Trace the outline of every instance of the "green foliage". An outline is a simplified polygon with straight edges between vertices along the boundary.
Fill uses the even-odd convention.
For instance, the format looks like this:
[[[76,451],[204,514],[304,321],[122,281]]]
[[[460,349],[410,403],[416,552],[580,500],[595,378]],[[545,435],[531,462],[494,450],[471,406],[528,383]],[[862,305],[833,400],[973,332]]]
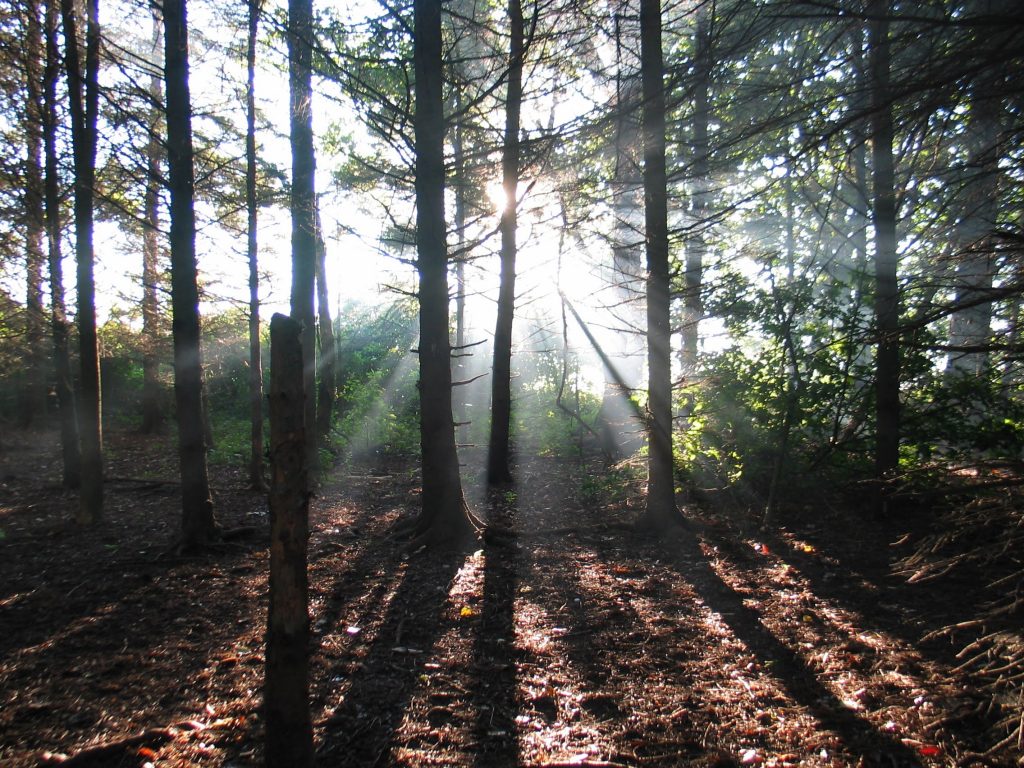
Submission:
[[[335,332],[339,371],[337,409],[338,421],[335,433],[341,445],[351,453],[363,453],[371,451],[409,455],[417,453],[419,445],[419,399],[415,389],[417,370],[415,356],[409,351],[416,338],[416,308],[412,301],[400,300],[381,309],[350,304],[339,313]]]
[[[646,479],[646,468],[642,461],[628,460],[614,465],[609,468],[593,468],[581,476],[577,493],[580,503],[589,506],[613,506],[624,505],[632,498],[641,497]]]
[[[246,466],[251,448],[251,423],[248,418],[244,418],[229,410],[223,411],[212,407],[210,415],[215,444],[209,448],[207,458],[210,466]]]
[[[0,418],[6,421],[16,419],[18,415],[18,394],[21,378],[23,354],[22,347],[22,333],[24,312],[22,307],[10,297],[10,295],[0,286]]]
[[[250,359],[248,321],[248,311],[242,308],[233,308],[202,319],[204,367],[208,399],[212,410],[221,414],[231,413],[242,419],[247,419],[249,414],[249,373]],[[268,327],[262,327],[263,335],[264,391],[269,387],[269,362]]]
[[[581,458],[593,441],[587,428],[596,429],[601,407],[601,397],[581,389],[577,391],[576,383],[580,373],[580,359],[571,350],[567,358],[563,358],[561,338],[551,332],[538,330],[549,326],[545,318],[536,319],[535,350],[520,350],[516,356],[516,375],[513,381],[513,440],[518,450],[538,455],[562,458]],[[562,407],[557,401],[561,390]],[[586,427],[573,413],[578,413]]]
[[[514,415],[516,426],[515,441],[522,449],[543,456],[552,456],[560,458],[580,458],[591,441],[587,431],[574,416],[556,406],[557,389],[545,388],[539,390],[533,390],[516,397]],[[597,422],[602,400],[592,393],[580,391],[578,401],[579,412],[585,423],[593,427]],[[574,409],[578,406],[575,396],[570,406]]]
[[[1018,456],[1024,448],[1024,403],[1015,390],[1007,388],[993,375],[978,377],[934,372],[920,381],[908,398],[903,416],[904,444],[907,449],[906,464],[937,459]]]

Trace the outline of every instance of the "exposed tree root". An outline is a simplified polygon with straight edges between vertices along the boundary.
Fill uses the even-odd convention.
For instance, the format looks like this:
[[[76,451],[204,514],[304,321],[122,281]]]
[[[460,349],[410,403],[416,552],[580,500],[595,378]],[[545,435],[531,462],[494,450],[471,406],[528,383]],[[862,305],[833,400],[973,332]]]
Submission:
[[[459,549],[472,541],[480,540],[489,526],[473,512],[463,496],[460,514],[452,514],[446,520],[441,514],[428,514],[423,512],[412,518],[400,521],[391,529],[390,538],[408,542],[405,546],[406,551],[411,553],[424,548],[435,550]]]

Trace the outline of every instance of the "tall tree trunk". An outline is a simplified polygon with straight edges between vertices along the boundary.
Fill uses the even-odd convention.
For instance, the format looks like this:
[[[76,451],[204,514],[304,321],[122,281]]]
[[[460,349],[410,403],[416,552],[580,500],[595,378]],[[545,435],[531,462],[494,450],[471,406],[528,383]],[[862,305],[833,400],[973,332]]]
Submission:
[[[313,763],[313,739],[309,700],[309,628],[307,551],[309,534],[308,519],[310,494],[305,437],[303,354],[300,335],[304,329],[295,319],[278,314],[271,319],[271,386],[270,407],[272,479],[269,500],[271,532],[269,594],[264,698],[266,761],[267,768],[305,768]]]
[[[867,116],[870,112],[870,73],[866,71],[864,56],[865,35],[863,28],[857,28],[852,42],[854,70],[858,86],[851,105],[854,110],[863,115],[851,128],[853,174],[852,207],[854,224],[851,239],[853,253],[849,282],[854,288],[854,300],[861,318],[859,327],[867,329],[871,322],[869,263],[868,249],[872,204],[868,167],[868,148],[871,127]],[[867,368],[870,356],[870,349],[868,344],[857,344],[857,362]],[[866,382],[858,382],[858,390],[863,389],[867,386]]]
[[[42,157],[43,111],[41,60],[44,53],[40,0],[31,0],[27,4],[26,67],[26,105],[25,116],[26,162],[25,182],[26,292],[25,330],[27,374],[24,383],[20,416],[23,425],[27,426],[45,416],[47,384],[47,356],[44,341],[46,333],[46,320],[43,303],[43,267],[45,259],[43,243],[45,231],[44,184]]]
[[[637,354],[634,330],[643,326],[640,306],[644,291],[640,233],[642,229],[642,178],[641,163],[642,147],[639,73],[637,19],[631,0],[616,0],[614,7],[616,71],[616,90],[614,100],[615,130],[611,208],[613,216],[612,269],[613,295],[616,308],[614,320],[619,327],[612,343],[607,345],[608,359],[604,367],[605,378],[599,419],[603,453],[617,459],[634,453],[641,444],[640,426],[633,417],[632,392],[642,387],[643,368],[641,356]]]
[[[465,267],[467,242],[466,235],[466,201],[468,180],[466,176],[466,162],[464,144],[461,88],[456,88],[455,99],[455,112],[460,115],[455,124],[453,134],[453,157],[455,194],[454,221],[458,254],[455,265],[456,294],[455,299],[455,336],[454,373],[456,380],[464,380],[467,376],[461,375],[465,368],[462,361],[467,354],[466,339],[466,288]],[[457,423],[457,443],[462,444],[466,442],[468,416],[465,395],[455,393],[461,390],[453,390],[453,416]]]
[[[510,458],[512,333],[515,308],[517,193],[519,177],[520,143],[519,139],[524,49],[524,19],[520,0],[508,0],[510,43],[508,82],[505,109],[505,123],[502,162],[504,205],[500,218],[501,254],[500,279],[493,353],[491,420],[487,478],[490,484],[511,483]]]
[[[215,519],[209,485],[204,427],[201,342],[195,242],[194,177],[189,81],[188,32],[186,0],[164,0],[167,137],[170,198],[170,230],[172,314],[179,455],[182,489],[183,533],[182,548],[189,549],[200,547],[219,536],[219,528]]]
[[[46,60],[44,75],[44,95],[45,199],[49,275],[51,299],[51,324],[53,341],[56,390],[61,429],[62,473],[62,485],[68,489],[78,489],[80,484],[80,461],[77,419],[71,369],[63,276],[63,270],[60,178],[57,153],[57,90],[61,58],[58,46],[58,0],[46,0],[45,30]]]
[[[247,78],[246,95],[246,192],[248,277],[249,289],[249,318],[248,327],[250,358],[249,377],[250,415],[250,437],[249,484],[252,489],[262,491],[265,487],[263,457],[263,377],[260,332],[260,312],[258,258],[258,203],[257,196],[255,78],[256,50],[260,17],[262,9],[262,0],[248,0]]]
[[[96,324],[93,235],[93,205],[97,135],[99,46],[98,0],[87,0],[86,45],[84,80],[79,53],[77,21],[74,0],[61,0],[66,51],[65,64],[67,72],[75,172],[75,200],[74,207],[76,239],[77,285],[77,322],[79,334],[81,376],[78,410],[80,445],[80,503],[76,518],[80,524],[93,524],[101,520],[103,505],[103,454],[100,370]]]
[[[326,445],[330,433],[336,385],[336,352],[332,321],[330,312],[326,268],[326,251],[319,212],[317,208],[316,217],[316,252],[315,275],[317,300],[319,351],[319,369],[317,415],[317,426],[318,438],[321,445]]]
[[[998,145],[1001,120],[1002,95],[1005,90],[1002,71],[991,71],[980,75],[970,88],[970,109],[965,126],[964,147],[966,158],[966,171],[959,191],[963,206],[955,237],[960,250],[956,267],[956,302],[965,306],[949,317],[949,343],[951,350],[947,359],[947,373],[980,377],[988,371],[991,358],[986,348],[991,342],[993,304],[983,299],[991,295],[996,269],[996,257],[994,236],[999,200],[1000,153]],[[983,17],[1010,10],[999,6],[1005,4],[988,0],[977,0],[969,4],[974,12]],[[978,39],[978,46],[985,45],[989,40]]]
[[[894,134],[892,96],[890,90],[890,72],[889,9],[888,0],[871,0],[869,8],[869,68],[871,83],[873,186],[873,221],[875,236],[875,319],[877,339],[876,366],[876,473],[880,477],[893,473],[898,468],[900,417],[899,390],[900,366],[899,298],[897,276],[896,206],[893,149]]]
[[[696,11],[696,47],[694,55],[694,110],[692,118],[692,170],[691,231],[686,239],[681,344],[682,373],[688,384],[696,371],[699,340],[699,324],[703,311],[701,292],[703,268],[707,246],[704,232],[707,226],[710,190],[708,133],[710,117],[709,95],[711,70],[711,35],[708,5],[702,3]],[[688,404],[686,417],[693,408]]]
[[[316,232],[315,213],[315,153],[313,141],[311,64],[312,56],[312,0],[288,0],[288,31],[290,110],[290,128],[292,163],[291,207],[292,223],[292,263],[291,316],[303,324],[302,336],[307,448],[310,467],[315,470],[317,459],[315,376],[316,370],[314,302]]]
[[[161,400],[161,386],[159,378],[160,318],[159,298],[160,212],[161,164],[163,151],[160,132],[162,118],[160,106],[163,102],[162,80],[156,69],[162,65],[162,21],[159,9],[154,6],[151,10],[153,24],[151,46],[152,61],[154,68],[149,85],[151,104],[148,128],[149,132],[146,150],[147,166],[146,188],[144,197],[142,330],[143,348],[142,432],[148,435],[162,430],[164,416]]]
[[[662,530],[681,520],[675,503],[672,435],[669,252],[667,216],[667,181],[665,151],[665,102],[661,32],[661,9],[659,0],[641,0],[640,9],[643,109],[645,220],[645,244],[647,260],[647,332],[649,391],[648,438],[648,475],[647,506],[641,523],[646,527]]]
[[[419,386],[421,419],[422,511],[414,530],[426,543],[443,544],[458,541],[470,533],[472,526],[464,501],[456,446],[452,404],[449,330],[446,233],[444,213],[444,124],[442,90],[441,0],[414,0],[415,130],[416,166],[416,233],[419,280],[420,335],[418,347],[420,366]]]

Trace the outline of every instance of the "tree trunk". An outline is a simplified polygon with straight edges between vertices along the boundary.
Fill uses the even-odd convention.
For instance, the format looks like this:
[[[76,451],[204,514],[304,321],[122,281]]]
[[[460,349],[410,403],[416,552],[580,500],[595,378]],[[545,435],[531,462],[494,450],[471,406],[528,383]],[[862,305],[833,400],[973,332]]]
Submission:
[[[319,212],[317,209],[316,218],[316,228],[317,232],[315,273],[319,335],[319,367],[317,418],[317,433],[321,445],[326,445],[330,435],[336,384],[336,353],[332,321],[330,312],[326,270],[326,252]]]
[[[38,0],[27,2],[25,135],[26,141],[25,189],[26,287],[25,337],[26,347],[26,376],[23,389],[20,418],[24,427],[36,422],[45,415],[47,384],[47,356],[44,341],[46,333],[46,319],[43,304],[43,265],[45,260],[43,244],[45,229],[44,196],[44,182],[42,162],[43,104],[41,62],[43,51],[40,5]]]
[[[648,474],[647,507],[641,522],[646,527],[661,530],[680,520],[674,494],[674,468],[672,440],[669,257],[667,215],[667,182],[665,152],[665,101],[661,36],[661,10],[659,0],[641,0],[640,8],[643,109],[645,220],[645,244],[647,260],[647,332],[649,389],[648,418]]]
[[[65,489],[78,489],[80,485],[80,461],[77,419],[72,379],[63,277],[63,270],[60,178],[57,153],[57,89],[61,58],[58,46],[58,13],[57,0],[47,0],[45,21],[46,63],[44,74],[44,101],[45,199],[49,273],[51,300],[51,321],[57,398],[61,428],[62,482]]]
[[[493,353],[491,420],[487,478],[491,485],[512,482],[510,463],[512,333],[515,308],[515,268],[517,252],[517,193],[519,177],[520,143],[519,139],[524,49],[524,19],[520,0],[508,0],[510,42],[509,65],[502,162],[504,205],[500,218],[501,250],[500,279]]]
[[[996,271],[995,233],[999,199],[1000,154],[998,144],[1002,116],[1000,95],[1005,91],[1002,72],[985,72],[970,88],[970,110],[965,124],[964,149],[966,157],[966,171],[959,192],[963,207],[955,236],[959,249],[956,271],[956,303],[965,306],[949,317],[949,346],[955,349],[947,358],[947,374],[982,377],[989,369],[990,357],[986,347],[991,343],[993,303],[982,300],[991,295]],[[979,16],[988,16],[1005,9],[990,0],[981,0],[972,4]],[[988,41],[979,39],[977,44],[984,45]]]
[[[160,133],[163,92],[161,79],[154,69],[149,86],[151,104],[148,127],[149,133],[146,150],[147,168],[146,188],[144,197],[142,330],[143,352],[142,433],[151,434],[162,431],[164,416],[161,400],[162,389],[159,378],[159,350],[161,345],[160,312],[159,302],[160,214],[161,163],[163,151]],[[151,11],[153,24],[151,49],[154,68],[162,64],[162,22],[159,11],[155,6]]]
[[[103,454],[100,371],[96,325],[93,237],[93,204],[97,134],[99,49],[98,0],[88,0],[84,83],[79,52],[76,12],[73,0],[61,0],[66,51],[65,62],[68,82],[75,174],[74,180],[77,280],[77,322],[79,334],[81,376],[78,408],[80,447],[80,502],[76,520],[81,524],[93,524],[101,520],[103,504]]]
[[[256,49],[259,23],[262,7],[262,0],[248,0],[248,13],[246,112],[246,180],[247,244],[249,293],[249,320],[248,327],[250,356],[249,381],[251,436],[249,471],[249,485],[254,490],[262,491],[265,487],[263,460],[263,377],[260,332],[260,312],[258,258],[258,217],[255,116],[255,77]]]
[[[466,204],[468,180],[466,176],[466,163],[463,134],[462,97],[461,89],[457,88],[455,95],[455,110],[460,116],[454,127],[452,144],[455,188],[454,221],[458,254],[455,265],[456,292],[455,297],[455,351],[453,367],[455,380],[463,380],[467,378],[463,373],[466,368],[462,361],[467,354],[466,341],[466,293],[465,262],[467,257],[466,220]],[[453,416],[457,423],[457,444],[465,444],[468,432],[467,398],[462,392],[463,388],[453,391]]]
[[[899,298],[897,276],[896,208],[893,152],[893,113],[889,81],[890,75],[889,9],[887,0],[872,0],[869,9],[869,67],[871,82],[873,183],[873,221],[875,236],[875,318],[877,339],[876,366],[876,445],[875,462],[877,476],[882,477],[897,471],[899,455],[899,385],[900,367]]]
[[[269,503],[271,532],[269,593],[264,700],[266,765],[270,768],[302,768],[313,764],[313,741],[309,699],[309,625],[307,552],[308,538],[309,484],[305,432],[305,389],[303,369],[302,325],[294,319],[276,313],[271,321],[271,377],[270,412],[271,484]]]
[[[599,418],[603,453],[617,459],[635,453],[641,446],[641,425],[633,417],[632,391],[642,388],[643,368],[641,356],[637,354],[634,330],[643,326],[640,305],[644,294],[641,249],[639,240],[642,229],[642,176],[641,165],[642,143],[640,109],[638,43],[635,12],[628,0],[615,0],[616,91],[614,105],[615,112],[614,169],[611,204],[613,217],[612,272],[616,310],[614,320],[619,327],[612,343],[607,345],[604,386]]]
[[[292,263],[291,316],[302,323],[303,365],[305,388],[306,437],[309,467],[315,470],[317,459],[315,380],[316,367],[314,309],[315,260],[316,239],[315,224],[315,152],[313,143],[311,66],[312,52],[312,0],[288,0],[288,31],[290,110],[290,128],[292,163],[291,207],[292,223]]]
[[[183,549],[198,548],[219,536],[210,493],[204,432],[201,341],[195,246],[194,179],[188,52],[188,34],[186,0],[164,0],[167,135],[170,200],[170,236],[173,340],[175,368],[175,386],[183,512]]]
[[[711,67],[709,7],[701,3],[696,12],[696,47],[694,57],[694,110],[692,120],[692,171],[691,230],[686,239],[683,302],[683,319],[681,333],[681,360],[683,378],[689,386],[696,371],[699,340],[699,324],[703,311],[701,296],[702,273],[707,246],[704,232],[707,226],[708,206],[710,192],[708,131],[710,118],[709,98]],[[686,410],[692,411],[692,404]]]
[[[416,234],[419,278],[420,334],[419,338],[422,484],[422,513],[414,529],[428,544],[443,544],[458,542],[471,532],[472,528],[463,497],[452,410],[447,271],[446,231],[444,212],[444,124],[442,90],[441,0],[414,0],[415,115],[414,122],[416,157]]]

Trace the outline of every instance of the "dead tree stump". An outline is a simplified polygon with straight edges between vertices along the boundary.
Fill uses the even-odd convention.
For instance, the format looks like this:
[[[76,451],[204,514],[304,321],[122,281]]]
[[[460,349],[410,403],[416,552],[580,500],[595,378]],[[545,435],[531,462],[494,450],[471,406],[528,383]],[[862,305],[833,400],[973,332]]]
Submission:
[[[303,361],[300,337],[301,323],[276,313],[271,320],[271,384],[269,397],[271,480],[269,503],[271,529],[269,595],[264,696],[266,765],[270,768],[305,768],[312,765],[313,751],[312,729],[309,702],[309,652],[310,632],[307,561],[309,494],[304,422]]]

